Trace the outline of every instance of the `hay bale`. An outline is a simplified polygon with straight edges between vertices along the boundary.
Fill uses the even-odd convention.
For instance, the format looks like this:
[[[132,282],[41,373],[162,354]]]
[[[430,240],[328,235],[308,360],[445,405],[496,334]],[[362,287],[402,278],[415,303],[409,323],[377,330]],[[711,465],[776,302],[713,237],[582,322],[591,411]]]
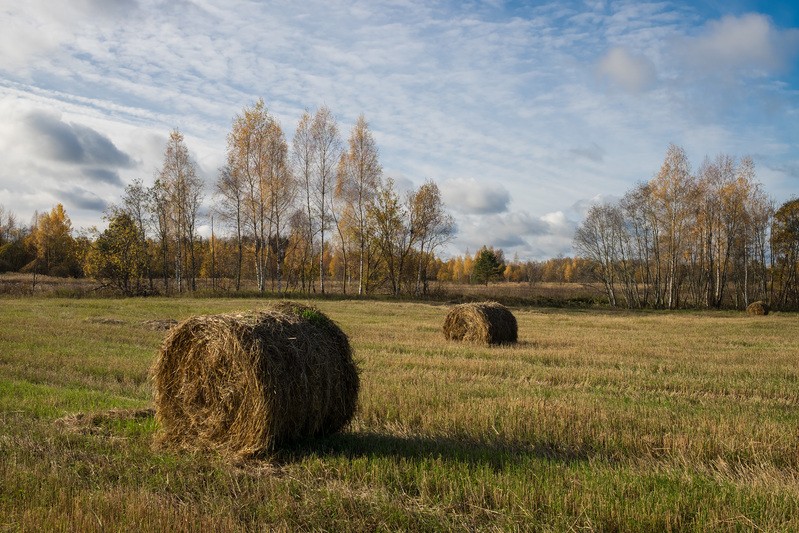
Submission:
[[[768,315],[770,310],[769,305],[762,301],[755,301],[747,306],[746,311],[748,315],[763,316]]]
[[[259,455],[289,441],[337,432],[350,421],[355,411],[360,380],[347,337],[335,323],[317,309],[299,304],[285,303],[273,309],[243,313],[191,317],[171,329],[164,340],[153,369],[156,415],[159,426],[157,444],[170,448],[195,449],[199,448],[216,449],[224,454],[245,457]]]
[[[454,306],[446,316],[443,328],[444,336],[449,340],[459,340],[489,344],[516,343],[518,334],[517,321],[509,309],[500,303],[488,301],[479,303],[467,303]]]

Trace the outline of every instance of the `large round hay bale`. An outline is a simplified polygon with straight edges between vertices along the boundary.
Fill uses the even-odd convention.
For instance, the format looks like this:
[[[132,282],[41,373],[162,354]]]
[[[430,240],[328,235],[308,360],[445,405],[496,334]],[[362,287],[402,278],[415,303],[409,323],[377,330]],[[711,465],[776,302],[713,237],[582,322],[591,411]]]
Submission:
[[[746,309],[747,314],[752,315],[758,315],[763,316],[768,314],[770,310],[769,305],[762,301],[755,301],[748,305]]]
[[[279,445],[296,439],[333,433],[344,427],[354,415],[359,387],[358,373],[347,337],[338,326],[317,309],[299,304],[285,303],[276,308],[239,314],[224,314],[192,317],[171,329],[164,341],[153,368],[156,416],[159,426],[157,441],[163,447],[188,449],[215,449],[226,454],[247,457],[267,452]]]
[[[458,340],[489,344],[515,343],[517,341],[518,331],[516,319],[509,309],[500,303],[488,301],[489,302],[459,304],[453,307],[446,316],[443,328],[444,335],[449,340]]]

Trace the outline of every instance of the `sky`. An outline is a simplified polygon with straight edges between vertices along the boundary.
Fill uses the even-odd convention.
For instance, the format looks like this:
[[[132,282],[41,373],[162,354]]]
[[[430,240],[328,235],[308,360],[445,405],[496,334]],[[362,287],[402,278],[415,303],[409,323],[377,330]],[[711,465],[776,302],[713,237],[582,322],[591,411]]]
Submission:
[[[720,153],[753,157],[763,189],[779,204],[799,193],[799,9],[788,2],[729,0],[636,2],[595,0],[560,2],[370,0],[366,1],[120,0],[0,0],[0,204],[24,222],[62,202],[76,229],[105,226],[103,211],[121,198],[126,185],[139,178],[149,186],[162,163],[168,132],[179,127],[207,185],[205,208],[211,205],[213,184],[225,159],[226,138],[235,115],[262,97],[290,140],[302,112],[327,105],[336,117],[344,142],[360,114],[364,115],[377,141],[384,173],[405,190],[434,179],[457,225],[457,234],[442,255],[457,255],[489,244],[523,260],[572,255],[572,235],[592,203],[614,200],[657,173],[670,142],[685,148],[694,168]]]

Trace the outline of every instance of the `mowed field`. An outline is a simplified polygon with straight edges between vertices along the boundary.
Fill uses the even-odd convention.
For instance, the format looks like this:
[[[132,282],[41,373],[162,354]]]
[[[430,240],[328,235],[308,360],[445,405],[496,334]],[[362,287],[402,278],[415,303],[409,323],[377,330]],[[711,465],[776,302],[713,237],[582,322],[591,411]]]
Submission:
[[[751,318],[742,313],[638,313],[542,309],[513,309],[519,323],[519,345],[504,347],[466,346],[445,341],[440,329],[448,308],[439,305],[365,301],[314,302],[348,334],[361,370],[360,410],[346,433],[291,446],[264,460],[232,464],[213,454],[175,454],[151,449],[155,423],[150,411],[152,392],[148,372],[164,334],[144,322],[258,308],[264,301],[235,299],[0,299],[0,531],[35,531],[450,530],[637,531],[799,530],[799,317],[793,313]]]

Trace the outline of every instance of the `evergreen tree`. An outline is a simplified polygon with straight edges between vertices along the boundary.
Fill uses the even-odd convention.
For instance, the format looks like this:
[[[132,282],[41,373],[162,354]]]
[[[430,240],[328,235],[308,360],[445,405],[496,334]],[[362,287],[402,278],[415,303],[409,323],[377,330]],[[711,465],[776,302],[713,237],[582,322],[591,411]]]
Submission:
[[[472,269],[473,280],[478,283],[483,283],[487,286],[490,281],[496,281],[502,279],[505,270],[504,259],[504,255],[501,250],[495,251],[493,248],[483,247],[477,253]]]

